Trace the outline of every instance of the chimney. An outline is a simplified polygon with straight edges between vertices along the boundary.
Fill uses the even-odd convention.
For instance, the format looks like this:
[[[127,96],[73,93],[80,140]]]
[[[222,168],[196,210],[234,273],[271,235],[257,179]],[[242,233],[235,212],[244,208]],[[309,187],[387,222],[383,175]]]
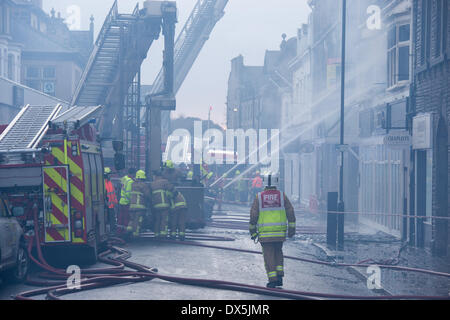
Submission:
[[[232,66],[232,70],[236,70],[237,71],[241,69],[243,67],[244,63],[244,57],[241,55],[238,56],[231,60]]]

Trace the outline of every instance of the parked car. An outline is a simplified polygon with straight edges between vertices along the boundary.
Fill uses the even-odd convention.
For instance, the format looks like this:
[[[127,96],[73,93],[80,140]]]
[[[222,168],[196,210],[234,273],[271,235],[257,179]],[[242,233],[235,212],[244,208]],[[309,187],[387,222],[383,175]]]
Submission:
[[[0,275],[5,281],[21,282],[26,278],[29,267],[29,259],[25,243],[23,230],[21,226],[14,215],[19,216],[21,215],[20,209],[18,212],[11,211],[6,200],[0,197]]]

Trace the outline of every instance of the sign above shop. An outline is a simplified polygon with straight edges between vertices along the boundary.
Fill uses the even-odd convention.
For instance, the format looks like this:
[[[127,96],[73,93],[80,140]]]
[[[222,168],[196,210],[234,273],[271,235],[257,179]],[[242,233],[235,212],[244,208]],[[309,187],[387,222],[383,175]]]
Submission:
[[[412,140],[413,149],[417,150],[418,149],[432,149],[432,114],[428,113],[426,114],[422,114],[417,116],[413,118],[413,135]]]
[[[407,148],[411,146],[411,144],[412,140],[410,135],[403,133],[404,134],[401,133],[397,134],[390,134],[385,136],[383,140],[383,144],[386,146],[396,148]]]

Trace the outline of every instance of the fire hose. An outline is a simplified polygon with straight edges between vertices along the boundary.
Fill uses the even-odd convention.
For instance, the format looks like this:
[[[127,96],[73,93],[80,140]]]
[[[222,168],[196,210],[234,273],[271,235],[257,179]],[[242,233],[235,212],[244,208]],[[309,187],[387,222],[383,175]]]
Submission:
[[[34,280],[29,280],[28,284],[47,286],[43,288],[20,293],[14,298],[20,300],[28,300],[35,296],[46,294],[46,299],[59,299],[63,295],[86,290],[90,290],[125,283],[147,282],[155,278],[180,284],[251,293],[291,299],[313,299],[317,298],[338,299],[367,299],[376,300],[399,299],[448,299],[448,297],[403,295],[391,296],[357,296],[310,292],[280,289],[273,289],[252,285],[219,280],[197,279],[158,274],[157,269],[128,261],[131,256],[130,252],[113,244],[116,239],[111,239],[107,250],[99,255],[99,260],[113,266],[108,268],[85,269],[81,270],[82,277],[79,288],[68,288],[66,281],[70,275],[63,270],[52,267],[44,260],[40,244],[36,211],[34,217],[34,222],[35,237],[29,237],[28,250],[29,256],[36,264],[47,272],[39,275],[48,279],[57,280],[50,282],[46,281],[42,282]],[[192,241],[158,240],[158,241],[226,250],[256,254],[262,254],[258,251],[208,245]],[[395,266],[378,266],[394,269],[450,277],[450,274],[427,270]],[[364,267],[364,264],[340,264],[287,256],[284,258],[332,266],[355,266]],[[37,259],[32,256],[32,249],[35,240],[38,255]],[[192,238],[203,240],[213,237],[211,236],[196,235]],[[141,238],[148,238],[150,234],[144,234]],[[110,254],[117,254],[112,258]],[[125,267],[132,269],[126,271]]]

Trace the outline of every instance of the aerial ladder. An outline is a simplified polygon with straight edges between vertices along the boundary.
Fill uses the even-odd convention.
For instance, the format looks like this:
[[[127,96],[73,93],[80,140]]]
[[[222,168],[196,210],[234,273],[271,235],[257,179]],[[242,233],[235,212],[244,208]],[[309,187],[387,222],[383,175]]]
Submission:
[[[118,11],[117,0],[115,0],[106,18],[74,94],[71,102],[71,106],[82,106],[105,105],[105,111],[98,125],[105,151],[112,153],[112,147],[119,157],[125,149],[127,159],[131,155],[134,142],[132,138],[140,136],[140,107],[138,95],[139,90],[136,90],[136,79],[140,77],[140,70],[142,63],[147,57],[148,51],[154,41],[158,39],[162,31],[165,41],[164,60],[165,89],[170,100],[165,102],[163,97],[158,100],[166,105],[175,105],[175,101],[171,92],[170,83],[173,71],[173,47],[175,27],[177,16],[176,2],[172,1],[144,1],[143,10],[137,4],[132,14],[123,14]],[[122,168],[126,164],[114,163]]]
[[[209,38],[216,24],[224,15],[224,10],[229,0],[198,0],[196,4],[179,35],[175,43],[174,54],[174,69],[173,92],[176,95],[204,45]],[[154,144],[150,144],[149,148],[154,151],[150,153],[153,159],[150,162],[156,165],[152,168],[156,170],[161,160],[161,141],[167,138],[169,133],[170,113],[167,108],[152,108],[152,100],[159,95],[164,93],[164,67],[158,74],[152,86],[150,93],[146,98],[146,109],[142,114],[142,122],[150,121],[152,127],[146,132],[148,136],[154,137]]]

